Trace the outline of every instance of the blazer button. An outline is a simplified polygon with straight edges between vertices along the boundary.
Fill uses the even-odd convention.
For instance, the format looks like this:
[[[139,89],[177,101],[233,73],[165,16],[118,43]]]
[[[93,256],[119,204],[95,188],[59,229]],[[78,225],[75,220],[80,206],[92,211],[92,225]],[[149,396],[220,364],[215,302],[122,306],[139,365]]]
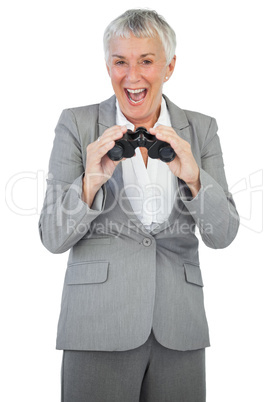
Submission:
[[[145,247],[149,247],[152,243],[152,240],[149,238],[144,238],[142,242],[142,243]]]

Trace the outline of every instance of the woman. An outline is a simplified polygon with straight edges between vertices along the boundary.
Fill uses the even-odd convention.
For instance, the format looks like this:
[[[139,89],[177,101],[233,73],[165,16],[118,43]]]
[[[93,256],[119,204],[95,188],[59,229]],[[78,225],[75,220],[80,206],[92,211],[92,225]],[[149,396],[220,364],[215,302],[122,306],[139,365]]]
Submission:
[[[145,10],[129,10],[110,24],[104,34],[105,57],[115,96],[100,104],[65,110],[60,117],[50,160],[48,187],[40,222],[40,233],[43,243],[52,253],[70,251],[63,292],[61,312],[58,327],[57,348],[64,350],[62,372],[62,400],[66,402],[86,401],[143,402],[183,401],[192,402],[205,402],[205,349],[209,344],[208,328],[203,303],[203,286],[198,255],[198,241],[194,233],[196,224],[206,245],[213,248],[227,247],[236,236],[239,224],[237,212],[226,182],[216,120],[198,113],[181,110],[162,94],[164,83],[171,78],[176,63],[174,30],[156,12]],[[168,163],[149,157],[145,147],[136,148],[136,157],[112,161],[107,154],[129,129],[135,130],[142,125],[155,139],[167,142],[175,152],[175,158]]]

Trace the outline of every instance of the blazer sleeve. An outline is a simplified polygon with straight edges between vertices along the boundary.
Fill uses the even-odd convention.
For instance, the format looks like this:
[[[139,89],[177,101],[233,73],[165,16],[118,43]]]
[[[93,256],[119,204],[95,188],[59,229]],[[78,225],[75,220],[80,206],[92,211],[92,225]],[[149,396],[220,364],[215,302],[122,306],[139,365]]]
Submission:
[[[102,212],[105,199],[105,188],[101,188],[97,194],[91,208],[81,199],[84,170],[82,155],[81,142],[75,117],[73,111],[69,109],[63,111],[55,130],[55,137],[49,163],[49,172],[47,182],[47,188],[43,207],[39,221],[39,231],[42,242],[47,249],[54,253],[61,253],[66,251],[79,241],[88,231],[93,220]]]
[[[218,127],[215,119],[211,118],[209,127],[201,149],[201,160],[200,173],[201,189],[195,198],[188,197],[185,183],[180,183],[180,192],[181,198],[187,209],[193,218],[199,229],[202,239],[207,246],[215,249],[227,247],[235,238],[239,227],[239,216],[232,196],[228,189],[225,173],[221,147],[219,138],[217,132]]]

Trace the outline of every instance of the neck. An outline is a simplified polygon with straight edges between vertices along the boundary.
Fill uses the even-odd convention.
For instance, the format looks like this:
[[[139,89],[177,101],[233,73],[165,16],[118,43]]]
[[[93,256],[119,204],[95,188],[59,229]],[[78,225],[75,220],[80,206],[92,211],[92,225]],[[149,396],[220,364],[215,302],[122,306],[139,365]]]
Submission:
[[[160,111],[153,118],[138,120],[128,119],[133,125],[134,123],[134,127],[135,131],[138,127],[144,127],[148,130],[151,128],[153,128],[159,117]]]
[[[138,119],[126,118],[134,125],[136,131],[137,127],[143,126],[144,127],[148,130],[154,126],[158,119],[160,114],[161,106],[162,105],[160,105],[157,111],[157,113],[155,113],[153,117],[148,117],[148,119],[142,119],[140,120]]]
[[[137,127],[143,126],[148,130],[153,127],[154,127],[155,123],[157,122],[160,115],[161,107],[161,102],[156,111],[157,112],[152,115],[148,116],[148,118],[141,119],[137,118],[137,119],[131,117],[125,116],[129,122],[131,122],[134,126],[136,131]]]

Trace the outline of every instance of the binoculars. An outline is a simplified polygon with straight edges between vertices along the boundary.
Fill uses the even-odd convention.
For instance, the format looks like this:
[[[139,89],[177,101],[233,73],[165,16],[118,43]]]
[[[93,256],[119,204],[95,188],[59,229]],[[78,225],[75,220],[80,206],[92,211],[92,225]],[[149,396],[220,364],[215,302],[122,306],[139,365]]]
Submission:
[[[143,147],[147,148],[149,157],[154,159],[158,159],[158,158],[164,162],[171,162],[176,156],[175,152],[171,146],[166,142],[156,139],[155,135],[150,134],[144,127],[138,127],[135,132],[128,129],[121,139],[115,141],[115,145],[107,154],[112,161],[118,161],[124,158],[129,158],[133,157],[135,153],[135,149],[138,147]]]

